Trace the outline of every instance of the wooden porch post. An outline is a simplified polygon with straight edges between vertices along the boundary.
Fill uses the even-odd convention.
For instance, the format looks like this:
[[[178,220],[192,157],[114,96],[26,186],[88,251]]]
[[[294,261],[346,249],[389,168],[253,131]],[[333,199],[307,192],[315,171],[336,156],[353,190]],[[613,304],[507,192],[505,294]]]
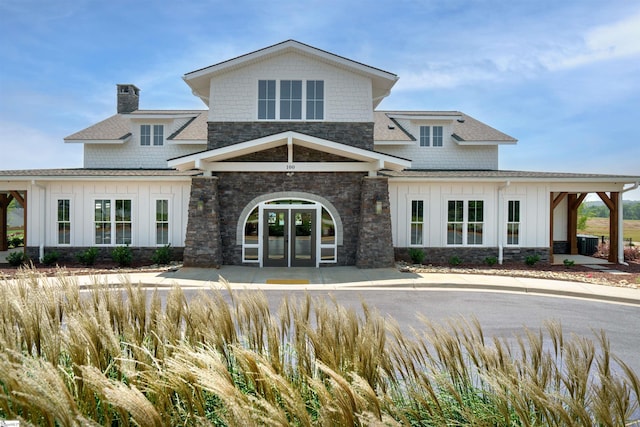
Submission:
[[[570,252],[573,255],[578,254],[577,237],[578,213],[578,209],[579,207],[586,197],[588,193],[581,193],[580,195],[576,194],[568,194],[568,237]]]
[[[596,193],[610,210],[609,223],[609,254],[608,261],[614,263],[618,263],[619,245],[619,226],[618,222],[619,208],[619,192],[610,192],[610,196],[603,192]]]
[[[550,227],[549,225],[550,233],[549,243],[550,245],[550,262],[553,263],[554,248],[553,250],[554,236],[554,210],[567,194],[566,192],[557,193],[559,194],[554,197],[554,193],[552,191],[550,194]]]
[[[0,194],[0,251],[4,251],[8,250],[7,233],[7,208],[10,201],[6,194]]]

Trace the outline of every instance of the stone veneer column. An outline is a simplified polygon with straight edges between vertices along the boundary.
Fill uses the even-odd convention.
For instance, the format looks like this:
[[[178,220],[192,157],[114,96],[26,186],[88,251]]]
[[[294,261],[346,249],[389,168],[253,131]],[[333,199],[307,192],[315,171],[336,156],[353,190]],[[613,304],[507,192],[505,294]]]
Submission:
[[[218,177],[194,177],[192,179],[184,254],[184,266],[197,267],[219,268],[222,264],[222,247],[220,229],[220,208],[218,196]]]
[[[365,177],[362,182],[361,199],[361,211],[356,266],[360,268],[375,268],[392,267],[395,261],[392,237],[388,181],[386,177]],[[377,202],[381,202],[381,211],[377,212]]]

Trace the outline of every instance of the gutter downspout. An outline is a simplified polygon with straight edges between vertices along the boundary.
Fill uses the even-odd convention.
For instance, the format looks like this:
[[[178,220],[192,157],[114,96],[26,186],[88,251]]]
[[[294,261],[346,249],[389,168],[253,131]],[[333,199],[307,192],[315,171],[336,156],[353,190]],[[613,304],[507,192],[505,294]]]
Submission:
[[[631,187],[622,190],[619,195],[619,200],[618,202],[620,207],[618,215],[618,229],[620,230],[619,234],[618,249],[618,264],[628,265],[624,260],[624,245],[623,241],[624,239],[623,232],[624,226],[623,213],[624,209],[623,204],[623,193],[634,190],[640,187],[640,181],[636,181]]]
[[[503,265],[504,235],[504,231],[503,227],[504,221],[504,190],[510,186],[510,181],[506,181],[504,184],[498,187],[498,216],[497,214],[498,222],[497,226],[498,234],[498,261],[499,265]]]
[[[45,210],[44,208],[46,203],[46,187],[40,184],[34,180],[32,180],[31,184],[41,189],[40,195],[41,203],[40,211],[41,221],[41,234],[39,248],[39,261],[42,262],[44,255],[44,249],[46,238],[46,215],[44,214]]]

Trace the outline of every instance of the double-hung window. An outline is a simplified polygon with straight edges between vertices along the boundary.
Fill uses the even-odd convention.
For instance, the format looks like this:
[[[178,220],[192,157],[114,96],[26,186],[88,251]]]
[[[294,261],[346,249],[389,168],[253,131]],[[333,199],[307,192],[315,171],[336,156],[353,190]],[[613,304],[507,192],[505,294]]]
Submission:
[[[151,146],[153,143],[153,146],[162,146],[164,142],[164,125],[156,125],[144,124],[140,126],[140,146]]]
[[[520,201],[516,200],[508,200],[507,225],[507,245],[519,245],[520,214]]]
[[[481,200],[471,200],[467,201],[459,200],[449,200],[447,206],[447,245],[481,245],[483,241],[484,211],[484,202]]]
[[[59,199],[58,202],[57,218],[58,232],[58,244],[66,245],[70,244],[71,231],[70,210],[70,199]]]
[[[427,147],[431,146],[436,147],[443,147],[443,126],[420,126],[420,136],[419,143],[421,147]]]
[[[423,246],[424,224],[424,200],[412,200],[411,203],[410,234],[410,245],[415,246]]]
[[[95,244],[102,245],[109,245],[113,243],[123,245],[132,243],[132,204],[131,200],[118,199],[114,200],[106,199],[95,200],[94,210]]]
[[[165,199],[160,200],[156,200],[155,231],[156,229],[156,245],[165,245],[169,244],[169,214],[168,209],[169,205],[169,201]]]
[[[258,119],[267,120],[274,120],[276,116],[276,80],[259,80],[258,85]]]

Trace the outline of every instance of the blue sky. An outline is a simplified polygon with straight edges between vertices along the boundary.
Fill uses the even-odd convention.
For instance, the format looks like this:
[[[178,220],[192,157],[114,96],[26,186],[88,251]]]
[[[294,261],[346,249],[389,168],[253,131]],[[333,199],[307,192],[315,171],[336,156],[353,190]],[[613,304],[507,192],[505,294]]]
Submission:
[[[401,79],[379,109],[460,110],[520,140],[518,145],[500,148],[500,169],[640,175],[640,3],[634,0],[488,0],[246,1],[0,0],[0,170],[83,166],[81,145],[63,143],[63,138],[115,113],[116,83],[135,83],[141,90],[141,109],[205,108],[180,78],[186,73],[290,38],[397,74]],[[640,189],[625,194],[625,199],[640,200]]]

